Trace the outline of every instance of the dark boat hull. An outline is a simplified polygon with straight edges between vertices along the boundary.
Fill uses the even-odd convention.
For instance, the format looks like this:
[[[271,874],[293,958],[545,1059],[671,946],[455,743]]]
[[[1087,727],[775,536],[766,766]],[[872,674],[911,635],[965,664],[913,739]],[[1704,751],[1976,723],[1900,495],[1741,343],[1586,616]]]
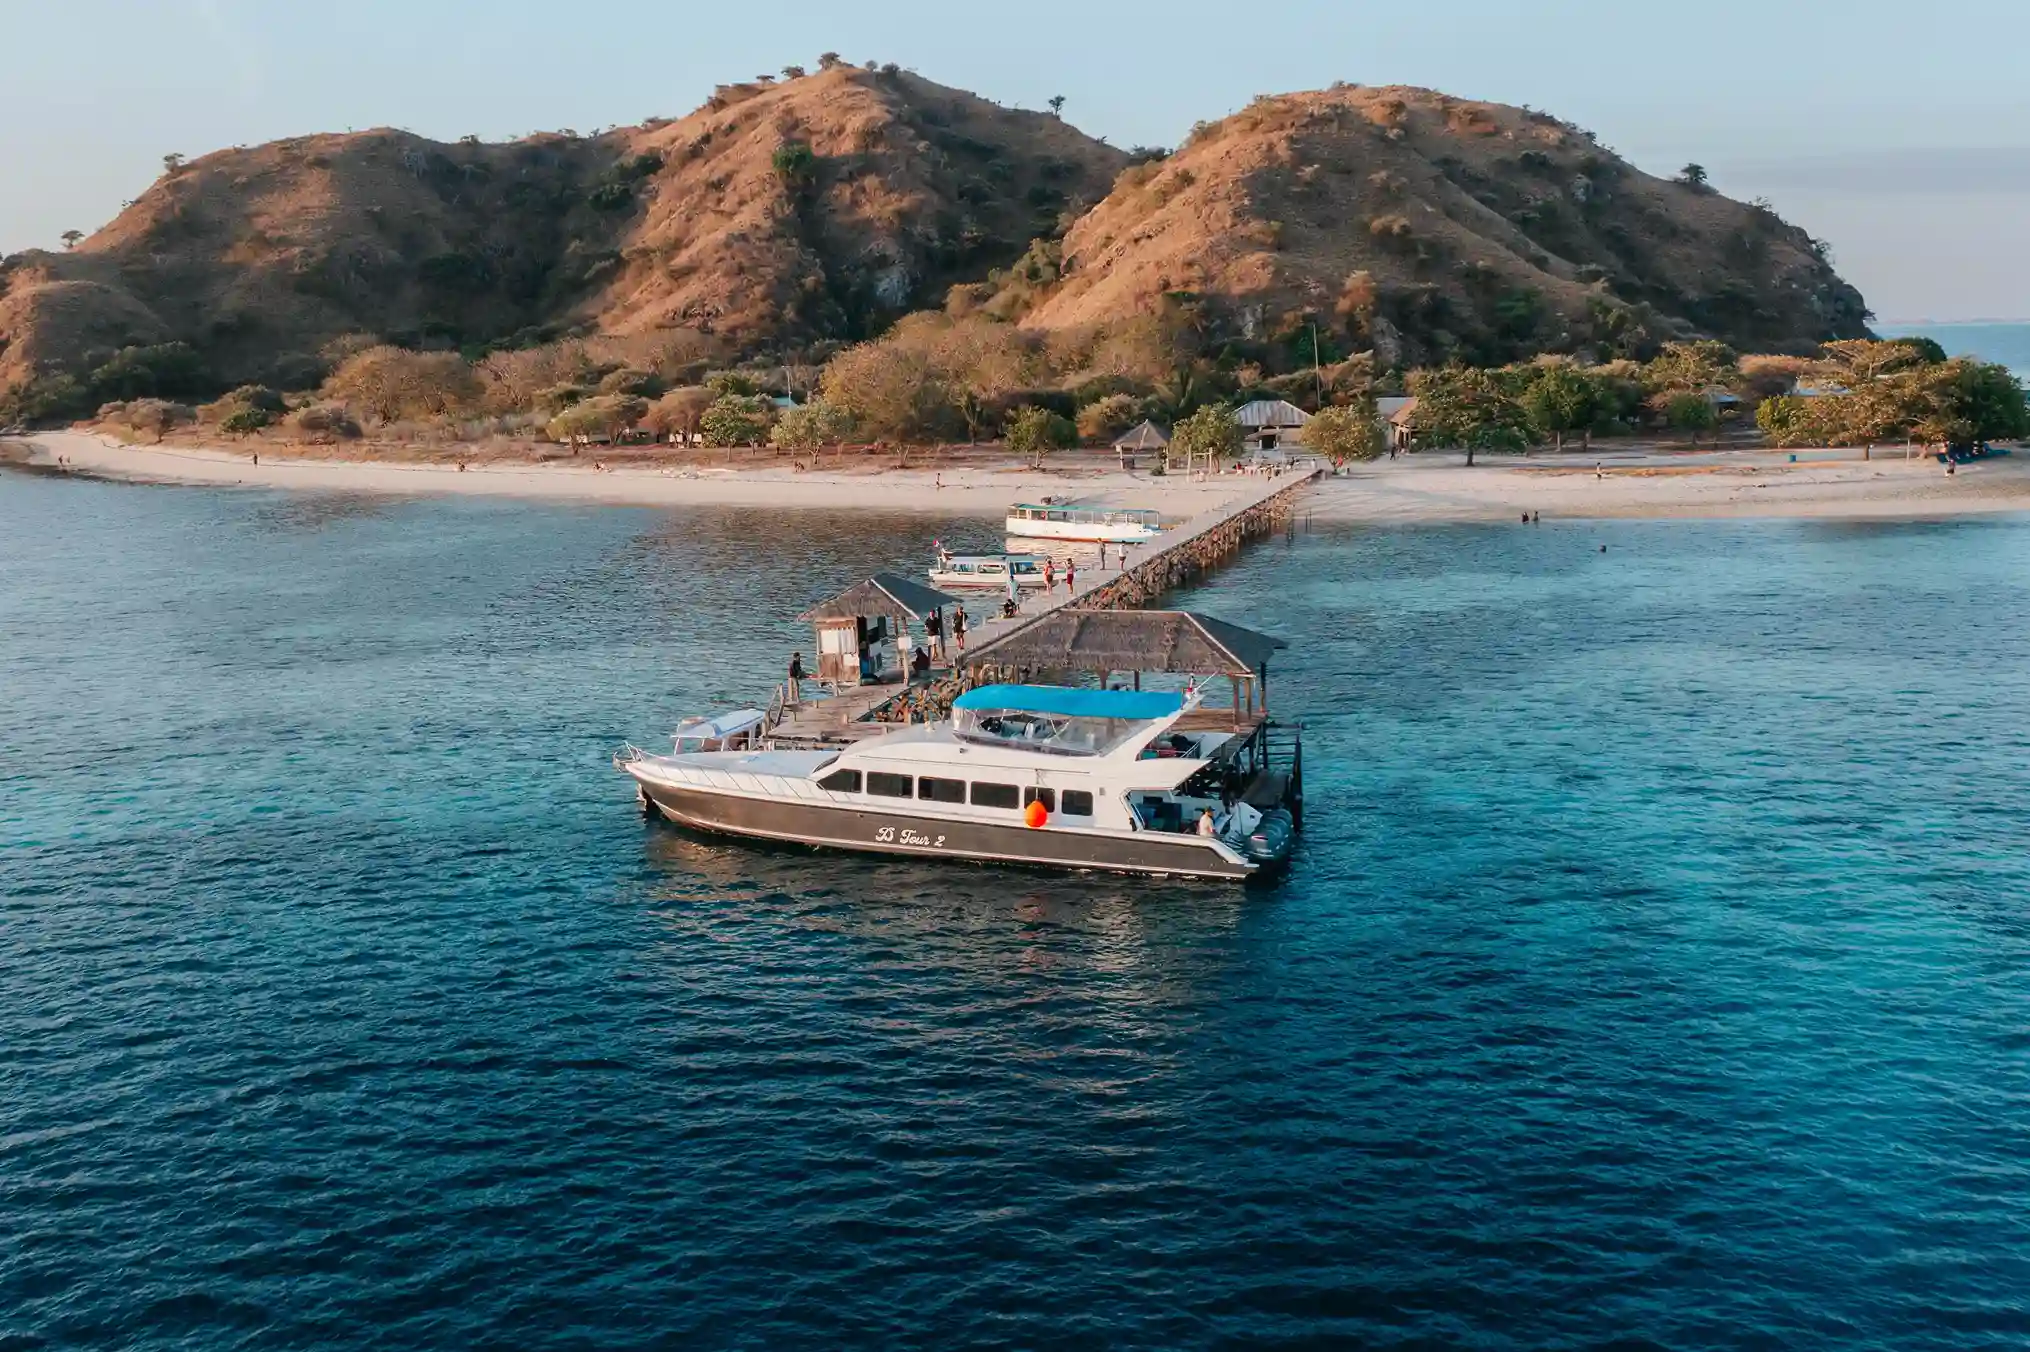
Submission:
[[[679,825],[716,834],[787,842],[857,852],[1153,875],[1241,880],[1254,875],[1256,868],[1231,861],[1199,839],[1148,832],[1127,837],[969,821],[939,821],[877,810],[739,797],[668,785],[640,779],[643,795],[658,813]]]

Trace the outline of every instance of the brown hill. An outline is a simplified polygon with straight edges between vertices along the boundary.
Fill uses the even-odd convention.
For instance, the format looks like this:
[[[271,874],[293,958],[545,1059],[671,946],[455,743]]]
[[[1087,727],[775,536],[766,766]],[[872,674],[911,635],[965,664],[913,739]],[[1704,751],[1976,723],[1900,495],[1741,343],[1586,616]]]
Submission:
[[[1024,320],[1041,329],[1077,329],[1184,300],[1238,337],[1294,336],[1314,322],[1338,335],[1332,346],[1375,347],[1384,365],[1445,359],[1502,360],[1527,352],[1589,345],[1634,348],[1670,337],[1713,336],[1752,350],[1791,349],[1864,333],[1865,303],[1830,267],[1820,246],[1766,208],[1734,202],[1702,186],[1654,179],[1621,160],[1585,133],[1544,114],[1408,88],[1341,88],[1263,99],[1225,121],[1203,126],[1168,160],[1134,166],[1064,240],[1062,276]]]
[[[726,87],[690,117],[588,137],[547,135],[508,145],[442,144],[393,130],[302,138],[214,154],[175,169],[75,252],[14,255],[0,277],[0,389],[54,371],[82,375],[120,346],[179,341],[194,345],[222,384],[254,379],[292,387],[314,377],[320,349],[337,336],[363,333],[409,343],[469,344],[571,329],[626,333],[676,327],[723,334],[737,347],[868,335],[908,309],[938,302],[949,286],[1015,260],[1033,238],[1102,196],[1127,158],[1047,114],[1013,111],[907,73],[839,66],[800,78]]]

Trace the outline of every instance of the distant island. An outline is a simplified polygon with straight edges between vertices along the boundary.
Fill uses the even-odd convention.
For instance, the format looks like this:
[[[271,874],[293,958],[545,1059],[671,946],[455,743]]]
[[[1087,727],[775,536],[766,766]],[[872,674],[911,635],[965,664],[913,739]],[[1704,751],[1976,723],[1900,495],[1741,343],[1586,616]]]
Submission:
[[[1024,455],[1113,439],[1146,421],[1213,456],[1238,450],[1232,408],[1281,401],[1319,418],[1313,448],[1338,460],[1377,455],[1391,436],[1413,447],[1500,451],[1639,431],[1699,436],[1756,426],[1779,444],[1906,435],[1949,441],[2022,435],[2021,391],[2003,375],[1916,344],[1871,345],[1864,299],[1833,271],[1826,248],[1771,209],[1718,195],[1695,164],[1670,181],[1646,175],[1556,116],[1415,89],[1348,86],[1262,98],[1172,149],[1108,147],[1052,111],[1016,111],[889,66],[853,65],[828,52],[815,65],[724,87],[689,117],[583,136],[563,131],[504,145],[433,142],[395,130],[307,137],[165,162],[165,175],[104,230],[0,261],[0,423],[91,421],[147,441],[181,434],[294,444],[673,441],[688,446],[769,445],[794,458],[827,447],[1005,440]]]

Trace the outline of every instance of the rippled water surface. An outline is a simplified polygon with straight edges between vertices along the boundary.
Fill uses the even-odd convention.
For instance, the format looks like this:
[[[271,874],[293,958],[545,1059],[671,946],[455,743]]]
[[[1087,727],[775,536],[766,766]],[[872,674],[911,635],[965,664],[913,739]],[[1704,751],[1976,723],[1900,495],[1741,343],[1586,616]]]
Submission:
[[[2030,524],[1624,523],[1302,533],[1256,550],[1187,603],[1291,638],[1271,701],[1306,724],[1309,829],[1291,881],[1261,893],[826,857],[707,844],[641,823],[609,750],[771,685],[813,596],[993,523],[300,498],[6,477],[0,493],[0,1347],[1161,1347],[1260,1344],[1576,1347],[2020,1347],[2030,1325]]]

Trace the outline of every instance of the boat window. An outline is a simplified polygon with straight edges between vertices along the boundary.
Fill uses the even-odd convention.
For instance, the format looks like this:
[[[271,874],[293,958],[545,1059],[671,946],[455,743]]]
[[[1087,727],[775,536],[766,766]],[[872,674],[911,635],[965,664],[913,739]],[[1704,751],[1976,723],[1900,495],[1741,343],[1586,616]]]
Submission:
[[[861,792],[862,780],[861,771],[849,769],[838,771],[819,781],[819,787],[832,792],[853,793]]]
[[[1023,803],[1024,808],[1031,802],[1041,802],[1047,811],[1054,813],[1057,809],[1056,790],[1045,787],[1033,787],[1024,790]]]
[[[963,709],[956,711],[955,728],[958,736],[965,741],[1017,746],[1022,749],[1061,755],[1088,756],[1110,753],[1147,728],[1149,720],[1078,717],[1033,713],[1024,711]]]
[[[1068,816],[1091,817],[1094,811],[1094,800],[1091,792],[1075,790],[1066,790],[1062,796],[1062,812]]]
[[[1015,810],[1020,806],[1020,795],[1018,786],[976,782],[971,784],[971,803],[975,806],[1000,809]]]
[[[918,779],[918,797],[923,800],[945,803],[962,804],[966,801],[966,786],[965,781],[926,777]]]
[[[866,790],[870,794],[895,798],[909,798],[914,796],[914,782],[911,776],[869,771],[866,776]]]

